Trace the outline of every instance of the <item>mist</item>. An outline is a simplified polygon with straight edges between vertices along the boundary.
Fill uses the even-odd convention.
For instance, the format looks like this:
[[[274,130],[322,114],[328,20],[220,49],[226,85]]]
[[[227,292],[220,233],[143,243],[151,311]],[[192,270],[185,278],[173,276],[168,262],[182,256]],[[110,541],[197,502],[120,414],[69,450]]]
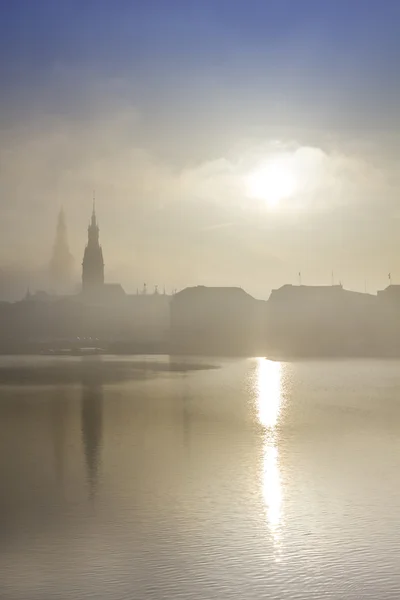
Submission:
[[[242,286],[259,298],[267,298],[272,288],[295,280],[300,269],[309,284],[330,282],[332,269],[349,288],[375,291],[385,284],[388,271],[400,274],[397,256],[398,214],[396,195],[399,180],[394,157],[399,148],[394,109],[398,91],[389,72],[391,63],[386,60],[386,75],[379,69],[386,52],[366,45],[370,31],[369,17],[354,31],[348,21],[335,56],[332,52],[333,36],[327,33],[328,14],[318,23],[292,21],[269,41],[269,52],[260,31],[254,29],[256,14],[245,19],[242,32],[235,25],[236,6],[227,20],[221,2],[215,15],[180,9],[180,18],[169,16],[161,6],[151,17],[139,10],[129,32],[118,15],[103,5],[92,23],[87,11],[75,32],[77,48],[73,49],[68,28],[42,5],[41,10],[60,37],[55,47],[48,31],[33,29],[27,38],[17,16],[11,12],[16,34],[14,42],[5,34],[2,44],[9,56],[1,65],[6,92],[0,106],[0,199],[0,265],[22,282],[17,287],[45,286],[42,275],[50,259],[58,211],[64,206],[77,283],[94,189],[108,280],[121,282],[129,292],[146,283],[180,289],[193,284]],[[259,200],[247,197],[244,183],[250,171],[274,154],[285,155],[301,176],[303,185],[274,212]],[[358,60],[364,51],[375,56],[369,67],[359,68]],[[107,30],[108,54],[99,35]],[[20,53],[19,43],[31,48],[31,55]],[[67,10],[61,16],[68,21],[74,13]],[[45,37],[39,51],[39,32]],[[282,16],[274,6],[278,25]],[[375,36],[383,35],[378,25]]]
[[[399,598],[398,522],[400,479],[400,298],[399,111],[400,1],[377,0],[0,0],[0,597],[16,600],[72,600],[78,598],[176,600],[283,598],[338,600]]]

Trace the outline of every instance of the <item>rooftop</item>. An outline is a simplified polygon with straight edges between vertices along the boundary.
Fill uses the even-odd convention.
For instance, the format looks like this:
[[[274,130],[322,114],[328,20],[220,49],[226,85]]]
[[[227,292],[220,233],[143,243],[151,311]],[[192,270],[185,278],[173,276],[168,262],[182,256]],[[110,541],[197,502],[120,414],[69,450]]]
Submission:
[[[204,296],[225,297],[227,296],[239,298],[239,297],[246,298],[254,300],[254,298],[246,292],[246,291],[239,287],[212,287],[199,285],[199,286],[188,287],[177,293],[174,297],[177,298],[196,296]]]

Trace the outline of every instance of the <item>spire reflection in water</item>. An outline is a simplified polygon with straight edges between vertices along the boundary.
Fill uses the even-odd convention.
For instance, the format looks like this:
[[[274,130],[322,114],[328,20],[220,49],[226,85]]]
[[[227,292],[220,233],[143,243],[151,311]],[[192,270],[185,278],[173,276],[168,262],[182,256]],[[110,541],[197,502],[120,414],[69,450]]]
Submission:
[[[279,456],[276,437],[276,427],[280,414],[282,402],[282,366],[280,362],[271,361],[258,357],[256,370],[257,412],[259,423],[264,429],[263,452],[262,485],[263,498],[265,503],[268,526],[272,536],[276,555],[276,560],[280,560],[282,526],[283,522],[282,507],[282,490],[279,467]]]
[[[55,396],[53,401],[51,404],[51,418],[53,445],[55,464],[55,469],[59,491],[63,492],[66,459],[67,459],[66,453],[67,435],[68,399],[65,389],[57,387],[55,390]]]
[[[96,369],[92,366],[83,378],[82,383],[81,414],[82,439],[86,463],[87,475],[89,486],[89,494],[91,501],[94,501],[95,494],[98,481],[100,462],[100,455],[102,443],[103,411],[102,388],[101,383],[100,366]]]

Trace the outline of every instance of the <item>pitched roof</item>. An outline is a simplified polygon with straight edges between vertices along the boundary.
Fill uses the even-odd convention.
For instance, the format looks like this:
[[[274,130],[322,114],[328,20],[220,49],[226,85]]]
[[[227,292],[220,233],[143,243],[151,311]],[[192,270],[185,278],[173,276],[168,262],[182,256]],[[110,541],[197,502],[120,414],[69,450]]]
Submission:
[[[199,285],[199,286],[188,287],[175,294],[175,298],[191,297],[196,296],[203,296],[226,297],[226,296],[247,298],[255,300],[255,299],[241,288],[239,287],[212,287]]]

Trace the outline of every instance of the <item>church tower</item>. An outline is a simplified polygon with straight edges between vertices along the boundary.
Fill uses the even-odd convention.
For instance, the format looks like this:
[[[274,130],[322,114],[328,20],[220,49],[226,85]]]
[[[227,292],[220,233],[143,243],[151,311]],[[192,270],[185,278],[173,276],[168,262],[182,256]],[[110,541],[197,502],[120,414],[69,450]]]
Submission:
[[[51,259],[49,272],[52,291],[59,294],[71,292],[72,287],[73,269],[73,259],[69,249],[66,223],[63,209],[61,208],[58,219],[56,235]]]
[[[82,266],[82,289],[84,293],[91,293],[100,291],[104,284],[104,266],[102,249],[99,243],[99,229],[96,216],[95,207],[95,203],[93,200],[93,208],[91,220],[88,230],[88,242],[85,248]]]

